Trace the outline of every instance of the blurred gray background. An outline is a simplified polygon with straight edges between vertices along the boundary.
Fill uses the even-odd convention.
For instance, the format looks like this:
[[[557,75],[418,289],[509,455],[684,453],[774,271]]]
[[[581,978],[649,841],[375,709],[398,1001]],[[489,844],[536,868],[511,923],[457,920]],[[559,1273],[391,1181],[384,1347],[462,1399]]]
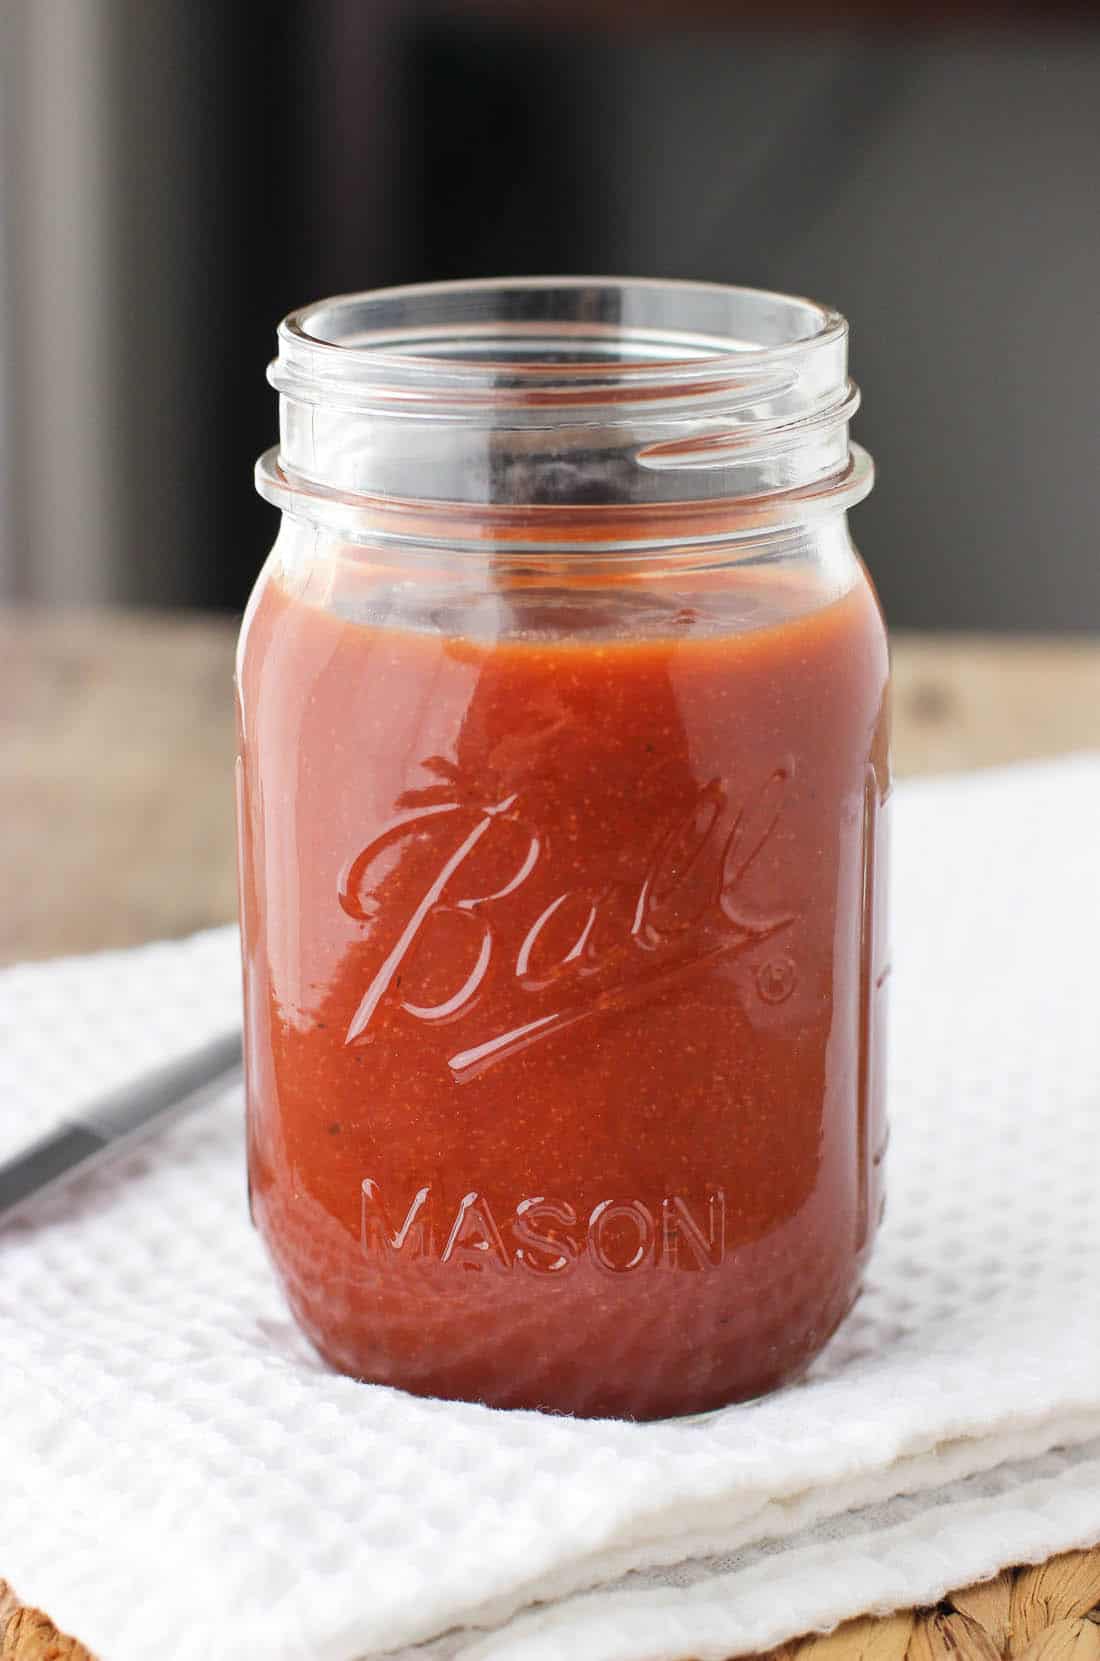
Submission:
[[[806,291],[846,312],[865,405],[855,429],[879,462],[879,486],[853,522],[893,623],[924,627],[1075,629],[1100,627],[1100,186],[1100,16],[1095,7],[757,8],[718,4],[417,4],[412,0],[315,0],[256,10],[208,0],[8,0],[0,24],[0,596],[58,604],[114,601],[239,609],[273,535],[273,515],[251,493],[253,459],[276,435],[275,401],[263,378],[280,314],[326,292],[464,275],[577,272],[693,277]]]

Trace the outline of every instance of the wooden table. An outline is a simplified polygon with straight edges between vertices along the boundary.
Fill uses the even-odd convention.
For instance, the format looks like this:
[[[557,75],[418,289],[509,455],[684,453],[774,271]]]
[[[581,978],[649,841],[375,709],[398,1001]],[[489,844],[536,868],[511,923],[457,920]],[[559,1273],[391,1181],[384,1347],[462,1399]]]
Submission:
[[[0,611],[0,860],[9,894],[0,914],[0,962],[125,945],[229,921],[235,912],[231,777],[234,748],[231,677],[235,628],[231,621],[181,615],[127,614],[54,615]],[[895,759],[899,775],[1010,762],[1100,745],[1100,640],[899,635],[895,637]],[[988,1586],[958,1593],[941,1610],[851,1623],[829,1638],[808,1638],[782,1652],[804,1661],[931,1661],[1010,1654],[1041,1661],[1051,1644],[1072,1649],[1074,1661],[1100,1661],[1100,1554],[1099,1550],[1002,1577]],[[0,1658],[4,1661],[85,1661],[87,1651],[59,1635],[40,1612],[20,1608],[0,1580]]]

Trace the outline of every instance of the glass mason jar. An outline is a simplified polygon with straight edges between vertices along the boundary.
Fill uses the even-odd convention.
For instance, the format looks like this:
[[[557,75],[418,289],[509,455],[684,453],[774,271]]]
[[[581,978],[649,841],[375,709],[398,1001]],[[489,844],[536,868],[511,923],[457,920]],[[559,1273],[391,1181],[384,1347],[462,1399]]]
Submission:
[[[411,287],[321,302],[284,321],[271,378],[281,397],[281,445],[258,463],[259,492],[282,510],[281,530],[248,606],[239,649],[239,811],[251,1204],[296,1317],[323,1356],[345,1373],[426,1394],[561,1411],[646,1418],[697,1411],[765,1392],[802,1371],[852,1305],[881,1208],[884,805],[888,795],[888,651],[877,600],[849,537],[845,511],[871,488],[870,459],[847,438],[858,396],[847,376],[845,320],[810,301],[719,285],[551,279]]]

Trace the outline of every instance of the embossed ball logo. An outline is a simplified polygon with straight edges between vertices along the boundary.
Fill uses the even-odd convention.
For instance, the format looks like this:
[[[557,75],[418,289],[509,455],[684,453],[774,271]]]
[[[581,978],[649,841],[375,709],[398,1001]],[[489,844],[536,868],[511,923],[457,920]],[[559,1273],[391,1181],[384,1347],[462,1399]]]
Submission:
[[[500,923],[509,910],[513,941],[516,909],[525,906],[535,872],[546,873],[546,841],[525,817],[517,794],[483,805],[457,800],[414,809],[391,823],[350,861],[341,876],[338,903],[357,922],[375,921],[379,910],[376,890],[410,838],[433,854],[429,877],[413,906],[395,923],[381,960],[349,1022],[344,1041],[350,1047],[367,1041],[380,1006],[393,1003],[413,1022],[472,1024],[477,996],[492,976],[507,976],[541,1011],[504,1031],[476,1032],[449,1057],[450,1072],[459,1082],[476,1076],[499,1060],[600,1013],[643,1003],[659,989],[694,967],[756,946],[791,926],[794,912],[753,910],[742,895],[746,878],[776,830],[794,771],[793,759],[784,759],[755,790],[740,799],[719,779],[702,787],[681,817],[667,829],[637,879],[588,890],[564,889],[531,915],[517,951],[500,946]],[[441,917],[470,936],[465,972],[430,1003],[417,1000],[405,973],[424,930]],[[798,975],[789,955],[767,957],[755,971],[756,990],[764,1004],[781,1004],[793,992]],[[476,852],[492,849],[497,838],[507,873],[489,892],[471,891]]]

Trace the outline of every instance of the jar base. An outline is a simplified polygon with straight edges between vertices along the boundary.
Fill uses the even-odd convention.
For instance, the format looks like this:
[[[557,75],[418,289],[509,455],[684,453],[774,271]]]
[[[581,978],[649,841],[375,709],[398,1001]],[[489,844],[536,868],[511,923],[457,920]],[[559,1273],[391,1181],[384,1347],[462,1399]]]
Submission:
[[[701,1346],[680,1353],[668,1352],[658,1368],[640,1366],[616,1377],[592,1373],[591,1358],[600,1345],[585,1344],[573,1367],[539,1368],[536,1376],[507,1376],[491,1356],[465,1355],[459,1365],[433,1365],[408,1355],[402,1360],[379,1353],[371,1362],[363,1346],[321,1331],[292,1295],[289,1300],[296,1319],[322,1360],[334,1370],[365,1384],[378,1384],[424,1398],[465,1402],[508,1411],[533,1411],[580,1418],[655,1422],[699,1418],[731,1405],[752,1403],[800,1381],[852,1309],[863,1287],[858,1283],[845,1289],[814,1325],[747,1356],[745,1346],[703,1354]]]

